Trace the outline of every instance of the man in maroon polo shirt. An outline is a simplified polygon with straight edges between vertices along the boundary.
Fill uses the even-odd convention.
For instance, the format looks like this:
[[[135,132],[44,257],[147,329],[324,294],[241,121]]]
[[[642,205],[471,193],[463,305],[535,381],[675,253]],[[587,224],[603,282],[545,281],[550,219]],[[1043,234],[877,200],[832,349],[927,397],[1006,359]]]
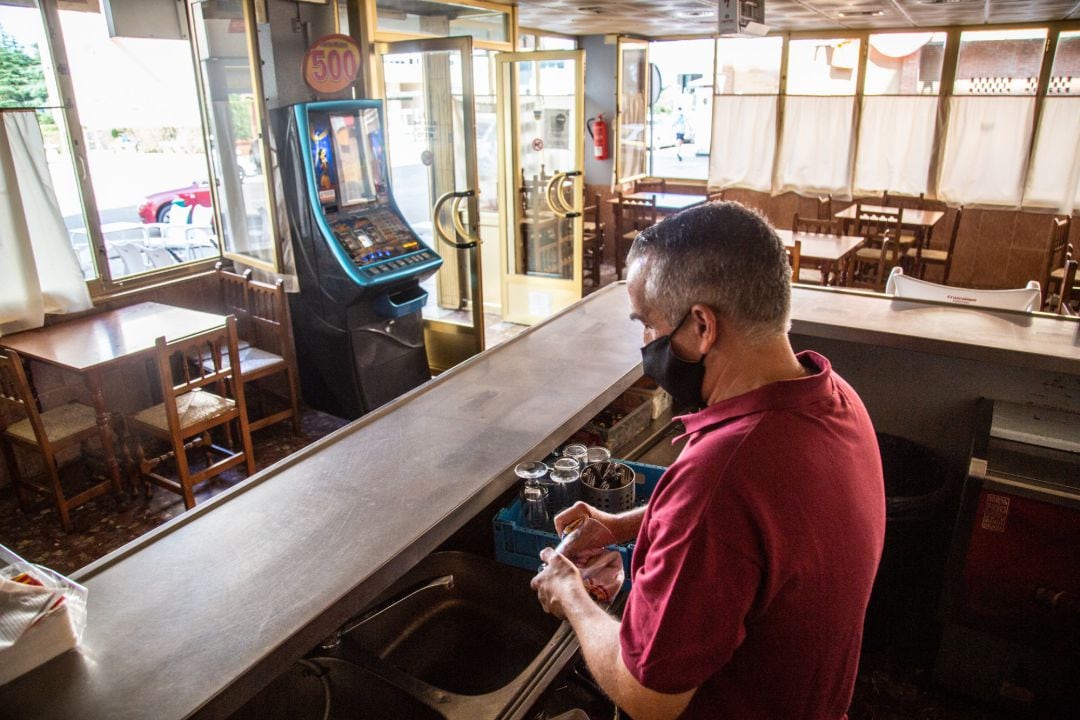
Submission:
[[[644,327],[644,370],[681,403],[705,408],[682,417],[687,445],[661,479],[646,507],[614,516],[579,502],[555,520],[559,530],[584,514],[605,523],[619,540],[637,539],[631,568],[633,584],[620,623],[589,599],[575,565],[548,549],[540,555],[547,565],[532,582],[546,611],[571,621],[586,661],[603,690],[634,718],[844,719],[855,682],[864,615],[882,548],[885,523],[883,479],[875,433],[860,398],[819,353],[794,353],[789,343],[790,273],[785,247],[765,220],[736,203],[699,206],[667,219],[639,235],[629,253],[627,288],[633,315]]]

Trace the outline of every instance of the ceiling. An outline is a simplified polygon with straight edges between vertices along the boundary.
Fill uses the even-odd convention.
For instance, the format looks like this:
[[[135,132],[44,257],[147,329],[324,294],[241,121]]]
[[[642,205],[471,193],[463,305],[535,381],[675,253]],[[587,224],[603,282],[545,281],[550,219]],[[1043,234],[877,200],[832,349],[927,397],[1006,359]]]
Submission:
[[[1080,0],[763,0],[765,4],[765,23],[774,30],[793,31],[843,28],[862,29],[888,29],[944,26],[1080,20]],[[677,35],[706,35],[715,33],[717,0],[517,0],[519,26],[572,35],[627,34],[649,37]]]

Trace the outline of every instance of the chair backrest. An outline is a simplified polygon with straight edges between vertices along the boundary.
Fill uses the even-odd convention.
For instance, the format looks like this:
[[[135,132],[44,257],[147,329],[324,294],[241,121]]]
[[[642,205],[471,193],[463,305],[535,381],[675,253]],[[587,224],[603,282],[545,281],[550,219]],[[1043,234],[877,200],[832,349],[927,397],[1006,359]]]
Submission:
[[[1078,261],[1071,258],[1066,263],[1062,286],[1059,295],[1057,310],[1059,314],[1072,316],[1078,314],[1073,309],[1071,303],[1078,298],[1074,295],[1080,295],[1079,293],[1074,292],[1077,280],[1078,266]]]
[[[169,250],[163,247],[145,247],[143,250],[151,266],[156,269],[175,265],[180,262]]]
[[[817,218],[827,220],[833,218],[832,198],[831,194],[817,197]]]
[[[636,200],[623,198],[621,194],[617,196],[619,201],[617,207],[621,220],[621,227],[624,233],[633,230],[640,231],[657,224],[658,214],[655,195],[648,200]]]
[[[707,202],[721,202],[725,201],[725,190],[718,190],[720,191],[711,192],[707,194]]]
[[[921,193],[917,196],[909,196],[892,193],[886,190],[883,194],[882,205],[908,209],[924,209],[925,203],[925,193]]]
[[[185,394],[214,385],[216,394],[223,396],[232,394],[237,412],[246,413],[242,383],[233,381],[240,366],[237,342],[237,328],[236,317],[229,315],[225,324],[209,330],[169,341],[163,336],[157,338],[155,345],[158,369],[162,387],[162,396],[170,428],[180,428],[177,399]]]
[[[635,192],[656,192],[663,193],[667,192],[666,187],[666,179],[660,178],[648,178],[636,181],[634,186]]]
[[[1067,216],[1053,218],[1049,238],[1047,260],[1043,275],[1043,286],[1049,289],[1051,276],[1054,270],[1065,267],[1070,225],[1071,219]]]
[[[1039,282],[1032,280],[1023,288],[999,290],[984,290],[960,288],[933,283],[904,275],[901,268],[895,266],[890,274],[885,292],[895,298],[927,300],[982,308],[1003,309],[1032,312],[1038,309],[1041,298]]]
[[[805,218],[796,213],[794,216],[792,224],[792,231],[797,232],[826,235],[842,235],[842,221],[835,219]]]
[[[957,208],[953,226],[949,238],[946,249],[946,258],[943,270],[943,282],[947,284],[949,278],[953,256],[957,240],[964,209],[963,204]]]
[[[234,315],[237,319],[238,333],[239,337],[250,340],[253,334],[249,316],[248,285],[252,275],[252,270],[247,268],[242,275],[225,269],[222,262],[215,264],[215,272],[218,278],[221,295],[221,304],[226,314]]]
[[[149,269],[148,264],[142,250],[142,246],[134,243],[111,243],[110,248],[116,252],[122,262],[124,270],[122,275],[131,275],[144,272]]]
[[[883,242],[887,239],[897,240],[901,235],[903,208],[883,208],[871,210],[864,210],[862,203],[857,203],[856,212],[855,234],[866,238],[868,244],[875,242]]]
[[[291,353],[290,337],[291,325],[289,320],[287,299],[283,279],[278,279],[273,285],[248,279],[247,288],[247,312],[253,335],[248,338],[255,346],[285,357]],[[250,277],[250,271],[246,274]]]
[[[38,407],[25,372],[22,360],[14,350],[2,350],[0,354],[0,431],[7,429],[10,415],[27,416],[40,446],[47,447],[48,439],[38,411]]]

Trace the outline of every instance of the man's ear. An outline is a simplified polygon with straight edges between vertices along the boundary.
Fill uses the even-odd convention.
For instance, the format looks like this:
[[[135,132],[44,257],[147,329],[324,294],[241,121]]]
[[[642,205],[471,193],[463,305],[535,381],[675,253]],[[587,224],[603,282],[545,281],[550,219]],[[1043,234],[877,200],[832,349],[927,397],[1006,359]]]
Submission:
[[[694,327],[694,334],[697,352],[703,356],[710,350],[717,345],[719,340],[723,333],[723,319],[708,305],[698,303],[691,306],[691,322]]]

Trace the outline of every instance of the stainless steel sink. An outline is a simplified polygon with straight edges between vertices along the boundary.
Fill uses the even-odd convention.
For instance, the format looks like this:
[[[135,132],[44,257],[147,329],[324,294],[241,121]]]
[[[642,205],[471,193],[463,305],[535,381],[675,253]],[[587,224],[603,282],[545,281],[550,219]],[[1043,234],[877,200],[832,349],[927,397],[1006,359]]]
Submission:
[[[343,660],[331,658],[320,658],[316,660],[303,660],[279,677],[232,716],[231,720],[352,720],[358,716],[375,720],[442,720],[443,716],[406,692]]]
[[[329,718],[359,717],[392,720],[476,720],[521,718],[577,649],[577,641],[568,625],[543,612],[529,584],[531,574],[483,557],[457,552],[442,552],[428,556],[376,600],[370,608],[346,624],[234,715],[232,720],[320,718],[329,706]]]
[[[531,574],[478,556],[453,551],[429,555],[373,604],[372,608],[344,627],[340,633],[323,646],[325,655],[352,663],[418,699],[447,718],[482,718],[511,717],[541,684],[546,673],[554,673],[577,647],[569,626],[544,613],[529,585]]]

